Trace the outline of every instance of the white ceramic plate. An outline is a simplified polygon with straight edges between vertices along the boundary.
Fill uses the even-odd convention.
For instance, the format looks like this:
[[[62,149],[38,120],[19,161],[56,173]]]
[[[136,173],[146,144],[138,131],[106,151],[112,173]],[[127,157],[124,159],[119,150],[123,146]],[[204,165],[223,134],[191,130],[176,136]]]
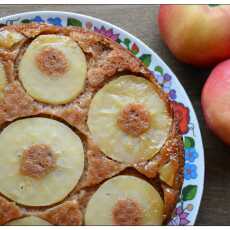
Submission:
[[[158,55],[137,38],[118,27],[109,23],[96,18],[79,14],[66,12],[46,11],[38,11],[36,12],[29,12],[8,16],[0,19],[0,23],[9,24],[27,23],[32,21],[40,23],[43,22],[60,26],[65,26],[70,25],[83,27],[103,34],[109,37],[131,51],[135,55],[142,60],[145,64],[154,74],[158,82],[169,95],[170,98],[175,105],[177,115],[180,121],[179,127],[184,140],[185,156],[184,182],[182,192],[173,216],[168,225],[194,225],[198,212],[202,195],[204,183],[204,157],[202,141],[198,122],[192,105],[184,89],[171,70]]]

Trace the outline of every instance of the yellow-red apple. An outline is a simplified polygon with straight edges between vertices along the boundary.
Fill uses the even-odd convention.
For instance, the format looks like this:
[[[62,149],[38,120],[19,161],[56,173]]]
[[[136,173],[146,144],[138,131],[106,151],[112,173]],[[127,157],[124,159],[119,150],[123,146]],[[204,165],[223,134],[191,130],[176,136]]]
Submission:
[[[207,80],[202,91],[202,97],[201,101],[202,107],[207,124],[213,132],[221,138],[225,143],[230,144],[230,59],[229,59],[217,65],[213,70]]]
[[[160,7],[158,21],[161,35],[166,44],[173,54],[180,60],[186,63],[201,67],[213,65],[230,57],[230,6],[228,5],[161,5]]]

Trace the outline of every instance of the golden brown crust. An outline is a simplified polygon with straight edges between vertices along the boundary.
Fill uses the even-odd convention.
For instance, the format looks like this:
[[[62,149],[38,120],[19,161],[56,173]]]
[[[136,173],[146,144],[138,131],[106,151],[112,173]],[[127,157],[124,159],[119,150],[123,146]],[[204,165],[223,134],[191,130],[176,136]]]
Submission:
[[[98,184],[99,184],[106,179],[118,174],[120,172],[126,168],[127,166],[121,163],[119,163],[107,158],[98,148],[93,142],[92,140],[88,140],[88,146],[86,154],[87,156],[87,167],[83,181],[80,183],[79,187],[82,188],[92,186]]]
[[[0,197],[0,225],[3,225],[10,221],[21,217],[23,214],[19,207],[15,205],[15,203],[9,201],[2,197]]]
[[[62,204],[55,207],[47,210],[38,216],[44,219],[50,223],[54,225],[67,226],[78,226],[82,224],[82,214],[80,210],[78,202],[75,200],[71,200],[73,201],[67,201]]]
[[[154,79],[152,75],[139,59],[118,44],[99,34],[76,27],[59,27],[43,24],[28,24],[12,25],[1,28],[16,31],[22,34],[26,37],[23,41],[11,50],[0,50],[0,60],[4,65],[6,72],[8,84],[4,91],[4,99],[0,103],[0,127],[3,128],[10,122],[21,117],[27,117],[37,115],[47,115],[51,117],[60,119],[70,125],[73,129],[77,129],[81,134],[82,139],[85,144],[86,160],[86,165],[84,173],[79,183],[71,194],[60,204],[52,208],[46,207],[41,210],[33,207],[33,211],[41,211],[39,215],[53,224],[70,225],[78,225],[82,223],[82,214],[90,198],[97,187],[105,180],[119,174],[128,167],[136,169],[141,177],[145,177],[145,179],[154,180],[159,177],[159,170],[162,166],[172,160],[179,165],[173,185],[169,186],[160,180],[158,189],[164,195],[165,210],[164,214],[167,221],[169,219],[174,207],[183,182],[183,142],[177,130],[177,122],[173,115],[173,111],[167,95],[163,91]],[[89,132],[87,125],[87,115],[91,100],[95,93],[110,80],[118,76],[123,73],[132,73],[150,80],[154,89],[165,102],[168,107],[168,111],[173,118],[173,125],[168,138],[165,144],[157,155],[148,161],[138,163],[134,165],[127,165],[119,163],[105,156],[92,141]],[[22,85],[18,80],[18,71],[17,66],[28,44],[40,34],[59,34],[70,36],[73,40],[77,42],[85,54],[87,59],[87,78],[85,88],[81,95],[70,103],[65,105],[55,105],[43,104],[36,101],[26,93]],[[29,207],[19,207],[28,214],[32,209]],[[79,201],[79,206],[75,201],[71,201],[74,197]],[[68,220],[66,212],[73,217]],[[17,208],[18,214],[21,209]],[[74,215],[71,210],[75,210]],[[17,218],[21,216],[16,216],[12,218]]]
[[[98,188],[98,184],[97,186],[88,187],[80,190],[78,194],[77,193],[77,197],[79,205],[79,206],[83,213],[85,212],[87,205],[90,199],[97,189]]]
[[[105,55],[101,55],[96,62],[94,62],[92,66],[91,65],[87,75],[89,81],[89,85],[93,88],[97,88],[100,87],[113,76],[118,72],[123,72],[121,71],[129,70],[133,72],[138,72],[139,69],[140,71],[140,63],[136,61],[137,60],[133,57],[127,54],[124,50],[118,49],[117,50],[113,50],[108,53],[105,60]]]
[[[15,81],[7,86],[4,91],[4,96],[3,101],[0,102],[0,125],[7,121],[11,121],[18,118],[28,116],[35,115],[37,111],[37,109],[33,103],[33,99],[29,96],[26,93],[22,88],[19,82]]]
[[[61,118],[68,122],[68,123],[74,127],[78,128],[81,132],[85,133],[87,130],[86,124],[87,118],[87,109],[81,107],[77,105],[73,106],[72,106],[65,109],[58,114],[55,115],[57,115]]]
[[[0,58],[0,62],[3,64],[7,79],[6,78],[7,82],[11,82],[15,80],[14,71],[14,62],[8,59],[4,60]]]
[[[53,33],[61,31],[61,29],[57,27],[45,24],[41,24],[31,23],[29,24],[25,24],[13,25],[4,27],[5,29],[15,31],[21,33],[28,38],[33,38],[38,35],[42,33]]]

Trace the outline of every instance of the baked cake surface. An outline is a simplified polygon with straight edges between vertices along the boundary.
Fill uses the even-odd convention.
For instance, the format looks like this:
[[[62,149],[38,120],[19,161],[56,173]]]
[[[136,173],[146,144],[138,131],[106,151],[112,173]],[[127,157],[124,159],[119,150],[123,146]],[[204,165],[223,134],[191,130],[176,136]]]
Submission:
[[[167,223],[175,207],[183,181],[183,168],[184,160],[182,139],[177,130],[177,121],[174,115],[173,105],[145,66],[127,50],[111,40],[99,34],[76,27],[59,27],[43,24],[18,24],[0,28],[0,225],[17,225],[131,225],[159,225]]]

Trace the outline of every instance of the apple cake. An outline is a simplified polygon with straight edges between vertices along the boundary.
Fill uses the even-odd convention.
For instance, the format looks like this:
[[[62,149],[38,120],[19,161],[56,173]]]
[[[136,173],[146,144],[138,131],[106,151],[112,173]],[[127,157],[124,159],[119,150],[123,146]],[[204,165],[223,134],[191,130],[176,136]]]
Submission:
[[[4,26],[0,30],[0,225],[166,225],[174,210],[183,183],[183,143],[177,127],[178,123],[174,115],[173,105],[161,88],[155,81],[153,75],[138,58],[112,40],[94,32],[75,27],[58,27],[50,25],[34,23]]]

